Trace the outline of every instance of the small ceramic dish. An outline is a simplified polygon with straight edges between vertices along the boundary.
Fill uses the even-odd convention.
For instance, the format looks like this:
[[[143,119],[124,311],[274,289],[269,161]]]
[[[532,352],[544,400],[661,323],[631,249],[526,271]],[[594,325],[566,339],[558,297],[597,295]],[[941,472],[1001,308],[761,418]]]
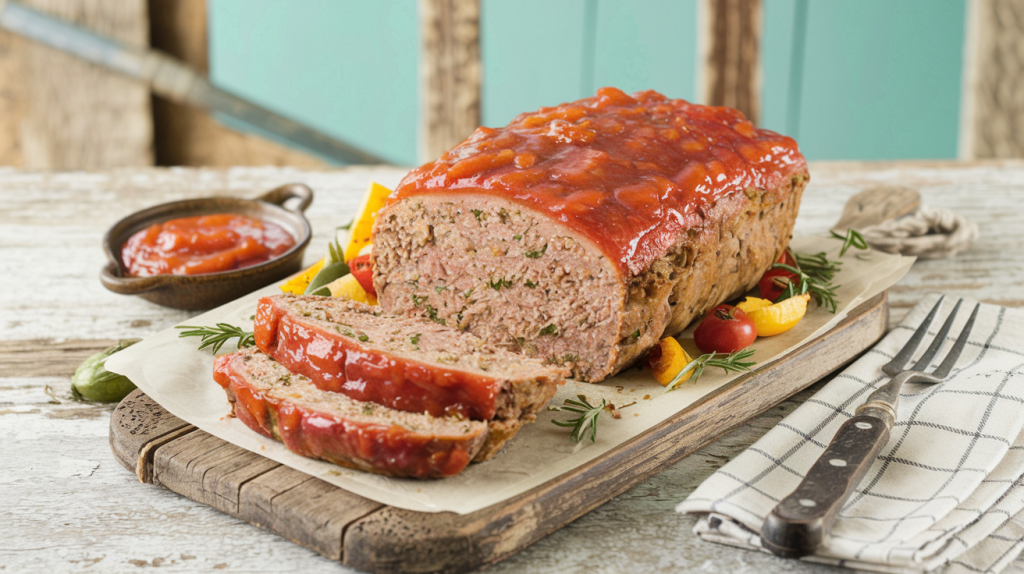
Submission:
[[[158,205],[132,214],[115,224],[106,234],[103,241],[104,249],[109,262],[101,271],[100,278],[103,285],[109,290],[119,294],[138,295],[147,300],[160,305],[179,309],[200,310],[214,308],[295,273],[301,270],[303,254],[311,238],[311,228],[303,213],[313,200],[313,191],[304,184],[294,183],[281,186],[251,200],[226,197],[216,197],[192,199]],[[156,223],[178,218],[206,215],[217,213],[235,213],[275,223],[287,230],[295,238],[295,245],[280,256],[260,264],[235,270],[195,275],[160,275],[148,277],[133,277],[126,274],[120,255],[122,245],[135,233]]]

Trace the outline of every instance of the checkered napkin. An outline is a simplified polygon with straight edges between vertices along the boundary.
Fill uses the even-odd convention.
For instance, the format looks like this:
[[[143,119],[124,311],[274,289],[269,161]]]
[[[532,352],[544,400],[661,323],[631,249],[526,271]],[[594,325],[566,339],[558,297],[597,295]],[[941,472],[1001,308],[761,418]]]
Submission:
[[[909,384],[903,386],[896,423],[889,441],[841,512],[825,545],[809,560],[885,572],[922,571],[946,566],[946,572],[997,572],[1015,559],[1024,547],[1024,311],[983,304],[968,343],[950,379],[938,385]],[[706,540],[760,550],[759,534],[764,518],[780,500],[792,492],[844,422],[873,390],[889,379],[880,370],[903,345],[939,298],[932,294],[919,303],[900,324],[879,343],[743,453],[713,474],[676,508],[679,512],[701,514],[694,532]],[[947,343],[934,362],[940,361],[970,314],[974,302],[964,301]],[[932,338],[955,302],[946,300],[929,333]]]

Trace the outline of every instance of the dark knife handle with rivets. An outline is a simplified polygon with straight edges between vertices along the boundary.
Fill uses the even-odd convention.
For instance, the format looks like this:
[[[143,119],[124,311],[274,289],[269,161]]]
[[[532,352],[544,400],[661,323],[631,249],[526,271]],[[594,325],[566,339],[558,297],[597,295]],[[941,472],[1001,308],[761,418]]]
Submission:
[[[889,429],[883,420],[867,414],[859,414],[843,424],[831,442],[793,493],[781,501],[766,518],[761,531],[762,546],[782,557],[798,557],[813,553],[827,536],[840,509],[863,478],[875,458],[888,441]]]

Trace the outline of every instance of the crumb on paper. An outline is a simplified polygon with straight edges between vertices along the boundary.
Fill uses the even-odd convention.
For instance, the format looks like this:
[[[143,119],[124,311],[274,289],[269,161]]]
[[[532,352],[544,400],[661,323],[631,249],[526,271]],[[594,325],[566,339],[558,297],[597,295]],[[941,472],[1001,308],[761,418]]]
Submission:
[[[605,407],[609,412],[614,419],[621,419],[621,415],[620,411],[616,408],[614,404],[609,402]]]
[[[650,394],[646,394],[643,398],[643,400],[650,400],[651,396]]]

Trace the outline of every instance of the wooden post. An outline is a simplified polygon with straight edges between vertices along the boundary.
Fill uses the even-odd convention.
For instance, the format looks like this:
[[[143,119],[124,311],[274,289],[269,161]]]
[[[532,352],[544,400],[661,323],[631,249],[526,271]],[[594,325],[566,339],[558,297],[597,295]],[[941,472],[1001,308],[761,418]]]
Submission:
[[[100,169],[121,166],[151,166],[153,142],[149,90],[139,83],[73,57],[0,31],[0,164],[53,169]],[[148,44],[148,20],[145,0],[23,0],[26,5],[58,16],[130,45],[143,47]]]
[[[964,83],[961,124],[960,154],[961,159],[1024,157],[1024,0],[968,0],[968,28],[965,42]]]
[[[701,26],[700,31],[703,68],[700,77],[702,101],[707,105],[726,106],[738,109],[755,125],[760,119],[762,72],[760,57],[760,44],[762,25],[762,11],[761,0],[703,0],[700,6]]]
[[[480,125],[480,104],[481,68],[479,42],[479,0],[420,0],[419,8],[422,43],[421,76],[421,110],[420,161],[432,161],[470,135]]]
[[[177,165],[225,167],[235,165],[285,165],[308,168],[324,167],[325,162],[312,155],[295,150],[255,135],[236,132],[221,125],[205,111],[157,97],[153,97],[153,112],[156,161],[158,165]],[[149,0],[152,47],[176,57],[204,75],[209,72],[207,12],[206,0]]]

